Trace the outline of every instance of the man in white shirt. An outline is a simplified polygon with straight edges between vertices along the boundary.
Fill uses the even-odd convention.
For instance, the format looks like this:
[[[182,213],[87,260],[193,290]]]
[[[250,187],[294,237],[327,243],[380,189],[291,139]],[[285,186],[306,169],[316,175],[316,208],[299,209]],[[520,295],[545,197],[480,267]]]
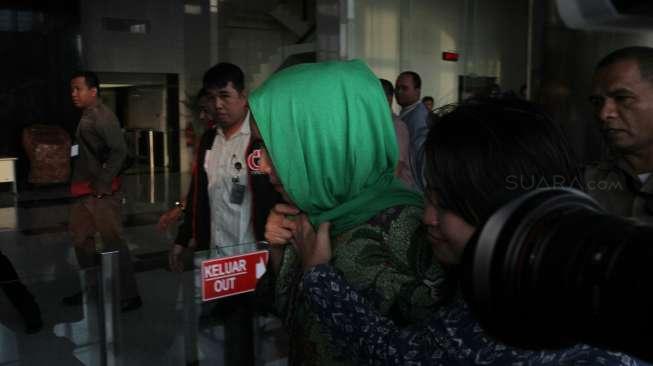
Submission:
[[[211,245],[217,247],[222,255],[234,255],[239,251],[236,245],[255,242],[251,219],[252,193],[248,186],[248,180],[246,160],[246,154],[250,141],[250,134],[249,113],[246,106],[242,108],[247,112],[243,120],[239,121],[231,130],[218,127],[211,149],[205,151],[204,168],[208,177],[208,193],[211,206]],[[221,96],[217,96],[215,100],[220,100]],[[240,119],[241,115],[234,117]]]
[[[247,105],[247,96],[244,89],[244,75],[238,66],[228,63],[219,63],[204,74],[204,86],[211,100],[209,111],[215,124],[215,128],[207,130],[201,138],[193,171],[193,178],[187,198],[184,221],[181,226],[170,254],[170,265],[173,270],[182,270],[181,254],[192,238],[197,249],[204,250],[210,247],[218,248],[221,255],[236,254],[238,244],[249,243],[255,241],[252,226],[252,193],[249,185],[246,156],[250,141],[249,111]]]
[[[228,63],[219,63],[205,73],[203,83],[211,101],[209,111],[215,124],[215,128],[207,130],[201,138],[193,170],[193,177],[186,201],[184,221],[179,228],[178,234],[169,255],[169,263],[172,270],[183,271],[182,254],[193,238],[198,251],[216,247],[220,256],[234,255],[242,251],[238,244],[255,242],[252,219],[252,193],[248,176],[247,154],[250,143],[249,111],[244,86],[244,74],[238,66]],[[223,299],[215,303],[214,313],[225,323],[225,365],[254,365],[253,330],[252,325],[253,307],[250,293]]]

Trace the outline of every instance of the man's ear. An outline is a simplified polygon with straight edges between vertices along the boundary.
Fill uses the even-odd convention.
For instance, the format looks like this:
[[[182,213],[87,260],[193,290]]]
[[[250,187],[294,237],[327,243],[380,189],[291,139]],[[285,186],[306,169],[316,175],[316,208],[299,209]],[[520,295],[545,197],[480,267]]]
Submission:
[[[93,87],[90,89],[92,96],[97,97],[98,91],[99,90],[95,87]]]

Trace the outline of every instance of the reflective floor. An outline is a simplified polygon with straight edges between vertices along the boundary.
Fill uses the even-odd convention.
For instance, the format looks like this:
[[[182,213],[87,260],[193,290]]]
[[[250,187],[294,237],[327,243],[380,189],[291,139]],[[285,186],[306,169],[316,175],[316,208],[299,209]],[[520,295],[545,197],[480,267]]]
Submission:
[[[0,194],[0,251],[10,259],[23,282],[33,294],[41,309],[45,327],[36,334],[26,334],[22,320],[5,295],[0,293],[0,365],[100,365],[107,353],[102,340],[103,324],[99,319],[100,310],[98,294],[92,291],[85,292],[83,306],[64,306],[60,298],[78,291],[91,276],[97,276],[98,268],[82,271],[77,266],[67,229],[69,207],[72,201],[68,195],[67,186],[25,187],[14,197],[10,185],[3,185]],[[121,314],[116,343],[117,353],[123,365],[224,365],[224,328],[219,320],[209,316],[211,304],[200,305],[197,283],[198,272],[191,270],[178,274],[167,271],[167,252],[176,232],[176,228],[160,233],[155,228],[159,215],[178,200],[188,183],[185,175],[162,173],[126,175],[124,182],[125,203],[124,208],[125,237],[131,250],[143,305],[140,309]],[[255,318],[255,359],[257,365],[286,365],[287,338],[277,318],[261,314]]]

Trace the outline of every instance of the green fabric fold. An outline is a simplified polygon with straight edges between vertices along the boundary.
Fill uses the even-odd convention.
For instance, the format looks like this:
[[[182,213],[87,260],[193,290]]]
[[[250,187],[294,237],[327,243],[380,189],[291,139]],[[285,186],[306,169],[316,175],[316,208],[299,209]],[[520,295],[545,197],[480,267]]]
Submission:
[[[293,66],[273,75],[249,96],[249,106],[281,182],[294,204],[307,214],[313,225],[328,221],[332,222],[332,234],[337,234],[361,224],[386,208],[403,205],[423,206],[422,196],[405,187],[394,175],[398,157],[398,147],[388,104],[378,79],[364,63],[358,60],[342,62],[328,62]]]

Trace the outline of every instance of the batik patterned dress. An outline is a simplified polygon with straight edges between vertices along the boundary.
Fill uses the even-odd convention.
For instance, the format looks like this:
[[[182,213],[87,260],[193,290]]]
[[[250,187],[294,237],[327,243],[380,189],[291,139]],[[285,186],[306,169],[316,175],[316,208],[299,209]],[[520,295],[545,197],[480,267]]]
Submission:
[[[337,352],[358,365],[506,365],[525,366],[545,365],[549,366],[570,365],[612,365],[633,366],[647,364],[621,353],[611,352],[580,344],[566,349],[551,351],[539,351],[518,349],[496,341],[489,337],[474,318],[467,304],[458,296],[450,303],[441,307],[426,321],[421,324],[403,328],[377,311],[363,294],[354,290],[331,265],[319,265],[309,270],[304,277],[304,290],[311,307],[319,320]]]
[[[446,291],[443,270],[432,261],[432,251],[420,226],[422,210],[411,206],[388,208],[365,223],[343,233],[332,239],[333,254],[332,265],[339,270],[353,287],[370,300],[369,304],[375,309],[400,324],[419,322],[432,315]],[[308,306],[302,284],[304,272],[294,249],[289,245],[285,251],[282,264],[275,285],[276,304],[290,335],[290,365],[301,365],[355,364],[338,355],[321,330],[316,317]]]

